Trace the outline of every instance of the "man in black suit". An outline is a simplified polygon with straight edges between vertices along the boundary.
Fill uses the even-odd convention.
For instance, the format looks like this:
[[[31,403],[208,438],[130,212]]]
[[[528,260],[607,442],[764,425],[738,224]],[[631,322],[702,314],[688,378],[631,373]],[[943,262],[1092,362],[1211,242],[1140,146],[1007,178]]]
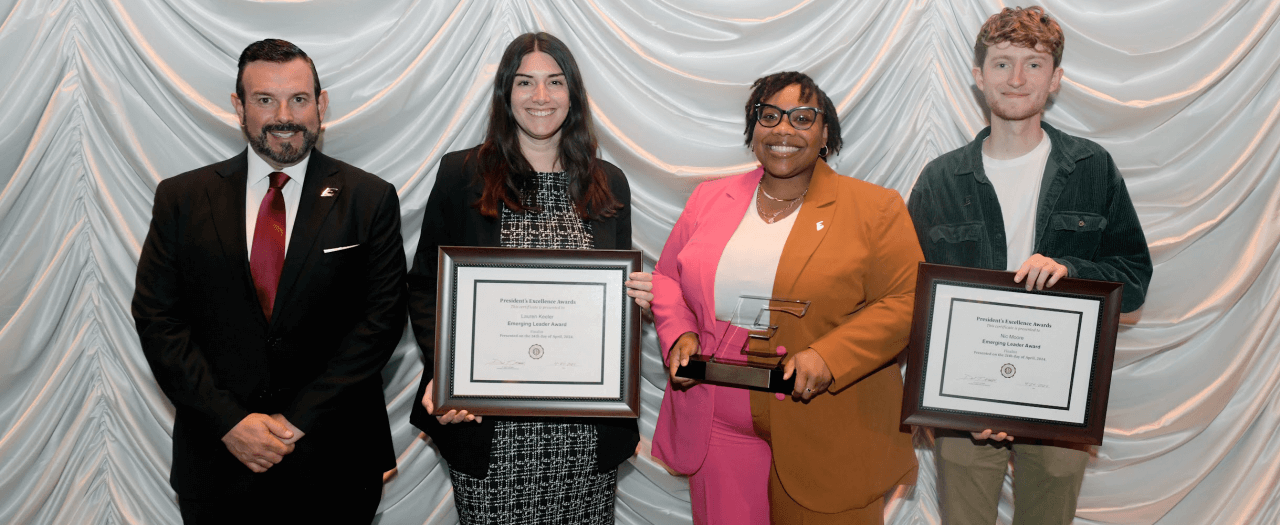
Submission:
[[[400,339],[405,321],[404,284],[405,266],[396,189],[385,181],[314,150],[328,102],[310,58],[298,47],[282,40],[264,40],[247,46],[240,58],[236,92],[231,98],[251,151],[162,181],[157,187],[151,225],[140,258],[132,309],[144,352],[159,385],[175,406],[172,482],[185,523],[370,523],[381,496],[382,474],[396,466],[380,375]]]

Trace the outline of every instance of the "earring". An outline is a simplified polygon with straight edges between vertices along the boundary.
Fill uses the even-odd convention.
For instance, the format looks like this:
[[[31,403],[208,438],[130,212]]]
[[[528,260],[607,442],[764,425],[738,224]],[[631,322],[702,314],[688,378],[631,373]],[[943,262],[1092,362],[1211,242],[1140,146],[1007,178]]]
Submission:
[[[828,149],[825,145],[820,149],[819,153],[819,157],[824,159],[826,158],[828,154]]]

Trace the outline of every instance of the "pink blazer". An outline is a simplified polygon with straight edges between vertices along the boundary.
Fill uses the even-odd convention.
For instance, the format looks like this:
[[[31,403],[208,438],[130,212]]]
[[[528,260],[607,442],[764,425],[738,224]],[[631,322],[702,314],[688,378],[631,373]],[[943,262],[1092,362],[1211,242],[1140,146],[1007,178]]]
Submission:
[[[748,173],[707,182],[696,187],[668,238],[653,273],[654,289],[653,311],[664,363],[674,341],[687,332],[697,332],[702,352],[709,353],[718,348],[718,336],[724,332],[727,323],[715,321],[714,286],[715,274],[722,252],[749,206],[763,173],[760,168]],[[653,440],[653,454],[677,472],[690,474],[698,470],[706,456],[709,442],[714,397],[713,390],[705,385],[697,385],[685,391],[674,390],[667,384]]]
[[[835,377],[829,391],[806,403],[776,400],[772,394],[751,392],[751,407],[755,430],[771,444],[780,481],[794,500],[815,511],[832,513],[863,507],[879,498],[895,484],[914,482],[915,462],[910,435],[899,431],[902,384],[895,356],[905,347],[912,315],[916,266],[922,258],[906,208],[897,192],[835,173],[825,162],[818,161],[806,200],[784,247],[773,289],[773,296],[813,301],[806,317],[776,316],[780,330],[769,346],[786,346],[789,356],[811,347],[821,355]],[[664,359],[674,341],[685,332],[697,332],[704,353],[716,350],[725,323],[715,321],[714,276],[723,250],[747,209],[763,172],[758,170],[697,186],[667,241],[655,269],[653,310]],[[653,453],[676,472],[697,472],[706,456],[710,435],[714,390],[701,384],[681,393],[667,387],[654,433]]]

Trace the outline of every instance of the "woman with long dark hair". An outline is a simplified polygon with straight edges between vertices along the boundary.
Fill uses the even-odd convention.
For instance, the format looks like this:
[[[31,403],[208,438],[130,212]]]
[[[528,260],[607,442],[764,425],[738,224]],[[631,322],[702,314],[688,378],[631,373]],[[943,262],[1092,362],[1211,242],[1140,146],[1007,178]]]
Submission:
[[[636,420],[628,418],[587,418],[486,417],[460,410],[432,417],[431,381],[433,377],[438,246],[475,246],[566,249],[631,249],[629,187],[620,169],[599,158],[587,94],[574,58],[562,41],[546,33],[527,33],[510,42],[498,65],[485,141],[477,147],[444,155],[425,212],[421,235],[409,279],[411,321],[426,364],[410,422],[430,435],[448,464],[462,523],[613,523],[617,467],[635,452],[639,439]],[[648,274],[634,273],[627,283],[629,294],[645,309],[652,298]]]

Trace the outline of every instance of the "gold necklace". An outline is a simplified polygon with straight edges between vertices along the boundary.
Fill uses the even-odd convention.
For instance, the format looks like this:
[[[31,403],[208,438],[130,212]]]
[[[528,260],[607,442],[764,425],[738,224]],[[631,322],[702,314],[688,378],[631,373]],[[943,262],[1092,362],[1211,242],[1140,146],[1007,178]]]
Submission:
[[[768,224],[773,224],[783,215],[788,213],[800,203],[802,198],[807,194],[807,189],[799,196],[795,198],[784,200],[775,198],[767,194],[764,190],[763,186],[761,185],[757,194],[757,208],[759,216]],[[771,214],[767,214],[762,206],[763,202],[760,198],[761,195],[778,202],[790,202],[786,206]]]
[[[807,186],[800,196],[790,199],[780,199],[768,194],[761,183],[759,186],[760,191],[763,195],[771,200],[779,202],[786,202],[798,200],[806,195],[808,190]]]

